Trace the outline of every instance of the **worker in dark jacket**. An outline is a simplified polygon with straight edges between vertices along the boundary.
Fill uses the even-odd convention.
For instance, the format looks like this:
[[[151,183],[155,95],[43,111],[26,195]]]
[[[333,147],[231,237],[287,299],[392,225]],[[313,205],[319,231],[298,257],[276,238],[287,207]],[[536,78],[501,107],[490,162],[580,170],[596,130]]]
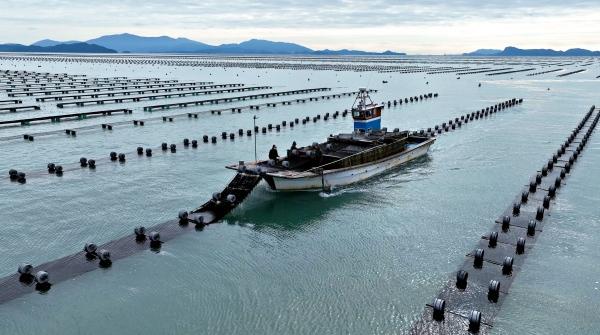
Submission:
[[[276,145],[273,145],[270,151],[269,152],[269,159],[276,160],[280,157],[279,156]]]
[[[315,159],[318,164],[321,164],[322,160],[323,154],[320,147],[318,146],[316,146],[315,153]]]

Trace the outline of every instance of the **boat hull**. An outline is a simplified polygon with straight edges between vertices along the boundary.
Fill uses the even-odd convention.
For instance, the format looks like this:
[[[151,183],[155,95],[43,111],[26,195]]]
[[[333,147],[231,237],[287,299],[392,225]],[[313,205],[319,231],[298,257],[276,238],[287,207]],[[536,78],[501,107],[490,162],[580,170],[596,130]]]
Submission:
[[[394,168],[402,164],[427,154],[429,147],[436,141],[432,139],[415,146],[406,151],[397,154],[380,160],[360,165],[341,169],[331,170],[326,170],[321,174],[312,173],[304,176],[283,176],[276,174],[267,174],[266,178],[271,189],[278,191],[290,191],[330,189],[336,186],[342,186],[347,185],[361,181]]]

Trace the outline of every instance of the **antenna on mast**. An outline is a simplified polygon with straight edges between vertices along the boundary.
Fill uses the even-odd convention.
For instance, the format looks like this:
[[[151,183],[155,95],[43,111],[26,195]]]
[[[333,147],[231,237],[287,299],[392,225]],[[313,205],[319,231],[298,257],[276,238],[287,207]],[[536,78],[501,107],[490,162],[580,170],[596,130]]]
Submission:
[[[353,105],[353,110],[356,106],[357,109],[364,109],[369,105],[373,105],[373,102],[370,97],[368,89],[364,87],[361,87]]]

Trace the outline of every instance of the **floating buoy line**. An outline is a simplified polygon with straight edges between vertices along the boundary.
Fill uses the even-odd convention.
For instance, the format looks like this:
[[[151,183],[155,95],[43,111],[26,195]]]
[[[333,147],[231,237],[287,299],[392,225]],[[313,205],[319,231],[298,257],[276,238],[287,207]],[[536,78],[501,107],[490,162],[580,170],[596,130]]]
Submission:
[[[278,132],[287,127],[291,130],[300,123],[304,125],[311,122],[316,123],[321,120],[327,121],[330,119],[335,119],[340,116],[345,118],[349,112],[346,108],[343,112],[337,111],[332,113],[326,112],[321,119],[321,113],[314,116],[307,116],[301,119],[295,118],[289,121],[281,121],[281,123],[275,124],[270,123],[265,126],[255,126],[254,129],[238,129],[237,134],[240,138],[245,136],[250,138],[253,134],[255,135],[271,133],[273,131]],[[79,167],[88,167],[95,170],[97,163],[101,162],[116,161],[117,152],[110,152],[110,159],[89,159],[90,165],[84,163],[89,161],[85,156],[80,159],[81,164],[75,163],[71,163],[63,165],[56,165],[56,163],[48,163],[47,173],[43,172],[32,172],[27,175],[31,177],[36,177],[51,174],[55,174],[55,167],[60,167],[60,173],[56,176],[62,176],[63,172],[79,170]],[[206,143],[218,144],[218,139],[231,141],[235,140],[236,132],[222,132],[217,136],[202,135],[202,139],[194,139],[184,138],[182,142],[184,148],[192,147],[197,149],[199,144]],[[137,147],[136,151],[118,154],[124,158],[118,160],[124,164],[126,155],[134,155],[143,156],[152,157],[154,151],[159,150],[165,152],[169,151],[174,154],[178,148],[176,143],[169,144],[164,141],[160,147],[151,147],[149,148]],[[425,99],[422,94],[421,99],[409,97],[392,101],[405,101],[415,102]],[[332,95],[339,97],[343,95],[353,96],[356,92],[350,92],[346,93]],[[102,128],[108,130],[112,130],[112,126],[108,124],[102,124]],[[23,135],[26,140],[33,141],[33,135]],[[437,97],[438,93],[429,93],[425,96]],[[167,120],[174,121],[169,117],[163,117],[163,122],[167,122]],[[273,108],[277,105],[274,103],[265,103]],[[187,113],[188,118],[192,118],[193,114]],[[76,130],[68,130],[72,133]],[[138,123],[143,121],[133,121]],[[72,136],[76,136],[75,132]],[[391,100],[387,102],[391,103]]]
[[[523,261],[546,221],[548,211],[596,126],[600,115],[593,106],[566,141],[520,193],[508,209],[496,220],[492,232],[481,239],[476,248],[467,255],[465,262],[432,302],[426,306],[422,318],[413,325],[412,332],[416,334],[469,332],[474,333],[485,333],[489,331],[515,275],[522,269]],[[114,262],[144,250],[158,251],[170,240],[186,232],[203,230],[207,225],[217,222],[240,204],[260,181],[261,176],[246,174],[241,170],[222,191],[215,193],[207,203],[213,208],[213,216],[199,221],[197,214],[202,207],[192,211],[180,211],[175,219],[150,227],[139,226],[134,228],[132,234],[100,245],[87,241],[77,253],[36,266],[26,263],[16,266],[16,273],[0,279],[0,304],[35,291],[46,292],[55,284],[99,268],[109,269]],[[122,98],[76,101],[84,97],[97,98],[114,93],[86,94],[80,90],[110,89],[125,83],[138,89],[142,87],[138,83],[151,83],[151,80],[116,77],[88,81],[84,76],[0,71],[1,84],[20,90],[9,94],[48,95],[38,100],[74,99],[69,103],[79,107],[86,103],[117,102]],[[348,115],[348,110],[282,121],[280,123],[222,132],[216,135],[204,135],[200,138],[185,138],[179,143],[163,143],[158,147],[149,148],[139,147],[131,153],[111,152],[99,159],[80,158],[79,162],[62,165],[52,162],[47,164],[45,173],[33,172],[29,176],[48,175],[62,176],[66,172],[82,168],[97,169],[98,163],[111,162],[125,164],[131,155],[151,157],[157,152],[176,153],[178,148],[197,148],[203,143],[215,144],[240,137],[277,132],[285,128],[292,129],[300,124],[315,123]],[[444,73],[497,75],[532,71],[536,69],[451,67],[365,66],[357,63],[333,68],[326,64],[291,64],[291,69],[367,71],[440,74]],[[275,107],[279,104],[305,103],[308,99],[291,100],[132,120],[59,130],[69,136],[75,138],[80,130],[112,131],[115,126],[130,125],[141,127],[150,121],[173,122],[177,117],[195,119],[202,113],[220,114],[224,112],[240,113],[242,109],[258,110],[263,107]],[[416,134],[435,136],[454,131],[476,120],[484,119],[502,110],[521,104],[523,99],[513,98],[449,120],[425,129],[415,130]],[[49,116],[51,122],[58,122],[62,119],[83,119],[89,116],[109,116],[116,113],[132,114],[131,108]],[[181,66],[180,62],[162,59],[155,63],[148,63],[146,59],[107,59],[106,63],[129,64],[151,64]],[[429,93],[405,98],[386,101],[388,107],[435,98],[438,93]],[[331,88],[316,88],[254,95],[260,98],[325,91]],[[146,106],[147,111],[202,105],[199,100],[181,103]],[[9,180],[23,184],[28,176],[22,171],[11,169],[8,173]],[[0,139],[4,140],[20,138],[30,142],[40,136],[58,133],[54,131],[35,134],[24,134]],[[262,63],[222,62],[235,67],[250,67],[263,68]],[[79,62],[95,62],[98,58],[76,59],[64,57],[58,61]],[[308,101],[341,97],[340,93],[309,98]],[[206,100],[209,105],[233,101],[229,98]],[[201,61],[194,61],[184,66],[207,66]],[[176,81],[164,81],[157,85],[182,85]],[[585,71],[579,70],[562,74],[569,75]],[[126,96],[130,95],[124,91],[113,94]],[[554,72],[559,70],[528,74],[530,75]],[[57,61],[51,56],[44,61]],[[7,102],[7,104],[19,104],[23,102]],[[157,93],[150,89],[143,92]],[[273,68],[290,69],[286,66]],[[268,66],[278,66],[276,62]]]
[[[502,66],[525,66],[532,64],[523,60],[478,59],[470,58],[452,60],[446,59],[437,59],[392,57],[376,61],[367,57],[341,57],[333,58],[320,56],[316,57],[305,56],[292,59],[273,56],[206,56],[198,55],[187,57],[163,55],[164,56],[107,55],[0,55],[0,59],[8,61],[21,61],[63,63],[126,65],[187,67],[258,69],[329,71],[342,71],[410,74],[425,73],[430,75],[463,72],[469,74],[480,73],[491,69],[487,67],[479,67],[487,65]],[[583,66],[590,65],[588,60],[567,63],[556,60],[550,60],[539,65],[569,66],[578,63]],[[535,68],[510,69],[498,67],[492,75],[498,75],[531,71]],[[500,68],[505,72],[497,72]],[[452,64],[457,66],[450,66],[446,64]]]
[[[582,154],[600,119],[600,112],[593,105],[568,137],[535,174],[528,183],[518,194],[515,199],[493,224],[491,232],[481,237],[474,249],[467,254],[464,262],[432,301],[428,303],[421,317],[412,327],[410,334],[449,334],[470,333],[489,334],[516,274],[523,269],[526,258],[548,221],[548,214],[559,192],[565,185],[565,180],[572,172],[573,167]]]
[[[143,126],[149,122],[162,120],[164,122],[173,122],[175,119],[184,117],[197,119],[199,115],[209,113],[219,115],[223,112],[240,113],[245,109],[256,110],[262,107],[274,107],[279,104],[286,105],[290,105],[293,103],[302,103],[339,98],[346,96],[353,96],[357,92],[346,92],[288,100],[266,103],[262,103],[228,108],[214,109],[208,111],[173,114],[166,116],[130,120],[111,123],[98,124],[80,127],[42,132],[16,135],[0,137],[0,141],[7,141],[24,138],[26,140],[32,141],[36,138],[43,136],[62,134],[66,134],[73,137],[83,130],[112,130],[113,127],[125,125]],[[114,109],[89,112],[62,114],[37,118],[32,121],[27,121],[25,125],[32,126],[39,123],[31,123],[36,121],[45,122],[59,122],[63,119],[68,120],[79,120],[88,118],[88,115],[92,116],[110,116],[116,113],[122,112],[128,114],[132,114],[132,109]],[[23,125],[24,121],[21,119],[17,121],[0,121],[1,122],[12,123],[13,125]],[[369,90],[372,92],[377,90]]]
[[[100,268],[109,268],[113,261],[127,257],[144,250],[160,250],[164,243],[184,233],[192,231],[201,231],[208,225],[216,222],[235,208],[247,197],[260,180],[261,176],[238,173],[222,192],[214,193],[212,199],[208,201],[215,208],[214,215],[210,221],[196,220],[194,214],[202,208],[189,212],[185,211],[180,211],[175,219],[148,228],[141,226],[135,227],[133,233],[124,237],[99,245],[88,242],[80,252],[49,262],[36,266],[26,263],[19,265],[17,273],[0,279],[0,304],[35,291],[49,291],[52,285]],[[505,108],[517,105],[522,99],[515,98],[488,107],[473,113],[485,117],[485,110],[497,112]],[[126,156],[112,151],[109,156],[111,161],[126,162]],[[164,143],[160,146],[162,151],[176,151],[176,145]],[[90,160],[82,158],[80,162],[81,167],[89,167]],[[148,154],[148,149],[138,148],[137,155]],[[55,174],[59,166],[48,164],[48,170],[53,169]],[[35,277],[43,277],[42,281],[37,281]],[[435,133],[430,131],[428,136],[435,136]],[[61,173],[65,170],[60,167]]]

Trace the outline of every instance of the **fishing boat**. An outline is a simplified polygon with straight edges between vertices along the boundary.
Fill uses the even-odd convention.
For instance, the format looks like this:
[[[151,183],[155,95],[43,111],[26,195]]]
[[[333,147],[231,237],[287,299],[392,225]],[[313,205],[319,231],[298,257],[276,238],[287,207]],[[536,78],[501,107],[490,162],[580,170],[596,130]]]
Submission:
[[[333,187],[347,185],[364,180],[394,168],[402,164],[427,154],[430,147],[435,141],[435,137],[397,129],[390,131],[381,127],[381,118],[383,106],[372,101],[366,88],[361,88],[351,109],[354,126],[354,132],[330,135],[325,142],[302,147],[293,147],[288,150],[286,156],[276,159],[262,160],[246,163],[242,161],[226,167],[243,173],[260,175],[273,191],[321,190],[329,190]]]

